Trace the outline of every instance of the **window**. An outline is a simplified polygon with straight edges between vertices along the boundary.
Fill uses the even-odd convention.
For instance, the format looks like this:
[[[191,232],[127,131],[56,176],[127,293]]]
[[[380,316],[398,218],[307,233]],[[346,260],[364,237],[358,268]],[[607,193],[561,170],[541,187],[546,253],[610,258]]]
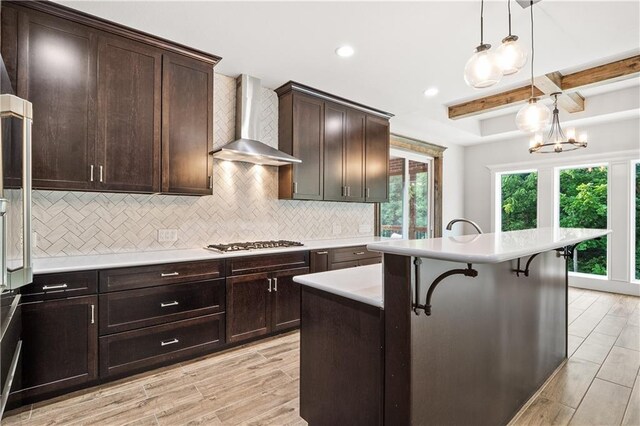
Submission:
[[[497,175],[497,181],[498,193],[496,198],[499,204],[496,209],[496,229],[503,231],[510,231],[534,228],[537,228],[537,205],[538,191],[537,187],[538,177],[537,171],[524,171],[518,172],[501,173]]]
[[[602,229],[607,228],[608,202],[608,169],[606,165],[593,165],[573,168],[559,169],[558,174],[557,222],[560,227],[583,228],[595,228]],[[607,237],[602,237],[597,239],[586,241],[578,245],[569,264],[569,272],[607,276]]]
[[[632,244],[634,244],[635,248],[632,252],[633,253],[632,258],[632,279],[636,281],[640,281],[640,160],[632,162],[631,177],[632,175],[632,204],[635,203],[633,226],[635,228],[635,232],[632,231]],[[635,168],[635,174],[633,172]]]
[[[380,226],[381,236],[388,237],[415,239],[426,239],[431,235],[432,209],[432,190],[433,180],[431,175],[432,165],[432,158],[421,154],[395,149],[391,149],[389,164],[389,201],[380,205]]]

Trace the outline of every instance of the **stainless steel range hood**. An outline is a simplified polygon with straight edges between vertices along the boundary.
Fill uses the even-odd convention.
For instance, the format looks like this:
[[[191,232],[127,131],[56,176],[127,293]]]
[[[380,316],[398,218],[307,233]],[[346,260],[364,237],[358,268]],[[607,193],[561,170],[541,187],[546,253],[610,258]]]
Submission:
[[[301,162],[301,160],[265,144],[259,141],[260,137],[261,83],[259,79],[243,74],[238,77],[236,81],[236,140],[212,152],[214,158],[225,160],[247,162],[256,164],[278,166]]]

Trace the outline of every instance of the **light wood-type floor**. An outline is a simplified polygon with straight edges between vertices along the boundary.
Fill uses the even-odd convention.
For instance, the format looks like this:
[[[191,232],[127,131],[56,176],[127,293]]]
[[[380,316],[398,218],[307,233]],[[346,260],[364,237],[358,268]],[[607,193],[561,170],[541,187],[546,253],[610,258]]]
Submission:
[[[206,424],[305,425],[298,413],[299,359],[299,334],[295,332],[285,335],[165,368],[22,408],[11,413],[1,423],[6,426],[18,424],[29,425],[78,424],[93,425],[155,425]],[[511,421],[516,425],[589,425],[640,425],[640,380],[638,376],[640,365],[640,298],[570,288],[569,297],[569,360],[545,386],[536,398]]]

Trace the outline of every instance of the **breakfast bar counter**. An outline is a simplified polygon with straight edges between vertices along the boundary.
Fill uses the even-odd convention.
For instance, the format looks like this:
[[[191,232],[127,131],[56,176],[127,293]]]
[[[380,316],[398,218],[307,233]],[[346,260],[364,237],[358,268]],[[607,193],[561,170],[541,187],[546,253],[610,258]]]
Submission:
[[[369,250],[383,252],[383,265],[380,273],[369,267],[296,277],[296,281],[302,285],[300,409],[302,417],[311,424],[455,425],[460,424],[491,425],[506,424],[567,357],[567,260],[580,242],[608,235],[608,230],[541,228],[530,230],[418,240],[374,242],[367,246]],[[371,292],[377,285],[380,291],[379,306],[362,297],[362,291]]]

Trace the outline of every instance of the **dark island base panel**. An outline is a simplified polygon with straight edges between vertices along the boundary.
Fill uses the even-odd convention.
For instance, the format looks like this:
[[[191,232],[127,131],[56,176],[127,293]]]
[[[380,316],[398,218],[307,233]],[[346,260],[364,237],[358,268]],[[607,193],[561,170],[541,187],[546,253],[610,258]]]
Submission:
[[[410,281],[411,257],[385,254],[385,425],[498,425],[507,423],[566,358],[567,315],[567,284],[565,260],[553,250],[538,255],[530,265],[530,275],[517,277],[513,271],[515,260],[494,264],[473,264],[479,275],[474,278],[457,275],[446,278],[433,292],[431,317],[421,312],[416,316],[411,309],[412,298]],[[436,277],[447,270],[460,267],[459,263],[423,259],[420,281],[420,303],[424,303],[427,289]]]

